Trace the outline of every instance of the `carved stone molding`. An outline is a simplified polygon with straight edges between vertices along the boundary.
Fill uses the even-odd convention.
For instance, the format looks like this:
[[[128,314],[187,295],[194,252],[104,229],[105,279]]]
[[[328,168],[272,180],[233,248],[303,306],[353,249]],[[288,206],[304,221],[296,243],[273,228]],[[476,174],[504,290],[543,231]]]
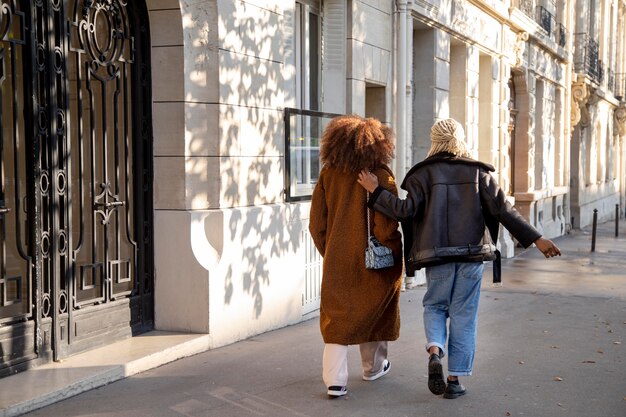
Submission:
[[[516,35],[516,39],[514,47],[514,53],[515,61],[513,65],[515,67],[521,67],[524,62],[524,54],[526,46],[526,42],[528,41],[529,37],[528,32],[520,32]]]
[[[614,134],[618,136],[621,139],[626,133],[626,103],[621,102],[619,106],[615,109],[614,114]]]
[[[589,126],[590,120],[589,113],[586,105],[589,99],[590,95],[588,87],[584,80],[584,77],[578,77],[578,79],[572,83],[571,98],[571,113],[570,118],[572,131],[579,122],[580,122],[583,128]]]
[[[515,86],[516,90],[520,93],[526,93],[528,89],[527,82],[526,73],[524,72],[519,72],[515,71],[513,75],[513,79]]]

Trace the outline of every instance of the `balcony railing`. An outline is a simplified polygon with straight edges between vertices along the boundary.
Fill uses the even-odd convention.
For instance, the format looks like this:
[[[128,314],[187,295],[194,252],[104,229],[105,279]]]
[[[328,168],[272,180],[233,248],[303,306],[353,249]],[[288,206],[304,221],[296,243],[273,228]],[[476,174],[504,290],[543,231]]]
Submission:
[[[565,47],[567,40],[567,32],[564,26],[563,25],[559,23],[558,28],[559,28],[558,33],[558,42],[559,46],[564,47]]]
[[[546,9],[542,6],[539,6],[538,9],[539,19],[539,23],[542,28],[548,33],[549,37],[552,37],[553,29],[557,28],[556,27],[556,20],[553,14]]]
[[[603,83],[605,78],[605,67],[602,61],[600,60],[598,60],[598,64],[597,69],[598,77],[597,79],[598,83]]]
[[[549,38],[556,42],[560,47],[565,47],[567,40],[568,33],[564,25],[557,22],[555,15],[546,8],[544,6],[538,5],[536,0],[513,0],[513,6],[517,8],[522,12],[535,21],[547,32]],[[554,8],[556,8],[556,2],[551,2]]]
[[[607,68],[606,73],[607,85],[607,89],[613,93],[614,96],[615,94],[615,75],[613,71],[609,68]]]
[[[585,74],[599,84],[602,83],[604,76],[604,68],[602,63],[599,59],[599,44],[586,33],[578,33],[574,35],[574,67],[576,72]]]
[[[517,8],[525,14],[530,17],[534,20],[535,18],[535,1],[533,0],[513,0],[513,6]]]
[[[621,100],[626,100],[626,73],[614,73],[614,86],[613,93],[616,99]]]

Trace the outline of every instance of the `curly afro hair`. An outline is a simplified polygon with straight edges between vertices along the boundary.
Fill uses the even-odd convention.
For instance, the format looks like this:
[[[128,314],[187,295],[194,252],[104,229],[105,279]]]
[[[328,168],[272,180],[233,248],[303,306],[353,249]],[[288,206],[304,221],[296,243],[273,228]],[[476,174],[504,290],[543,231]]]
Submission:
[[[323,165],[339,169],[346,172],[358,172],[364,169],[372,170],[380,166],[389,164],[394,156],[393,130],[374,118],[364,118],[358,115],[353,114],[334,118],[326,127],[321,140],[320,151],[320,158]]]

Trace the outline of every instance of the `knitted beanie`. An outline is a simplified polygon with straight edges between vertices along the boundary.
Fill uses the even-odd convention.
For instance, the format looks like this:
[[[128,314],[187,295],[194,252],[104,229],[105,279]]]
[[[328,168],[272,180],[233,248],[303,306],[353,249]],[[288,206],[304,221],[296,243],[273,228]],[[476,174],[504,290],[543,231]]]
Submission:
[[[428,157],[441,152],[447,152],[459,157],[471,157],[471,155],[467,149],[465,143],[465,136],[463,128],[456,120],[450,118],[438,121],[431,127],[431,147],[428,153]]]

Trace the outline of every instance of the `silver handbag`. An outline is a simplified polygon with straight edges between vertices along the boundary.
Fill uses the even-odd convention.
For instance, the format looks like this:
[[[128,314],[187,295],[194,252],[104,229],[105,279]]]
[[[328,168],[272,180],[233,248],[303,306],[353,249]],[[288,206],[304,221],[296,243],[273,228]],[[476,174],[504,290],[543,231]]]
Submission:
[[[392,251],[391,249],[385,246],[375,237],[371,235],[370,228],[370,218],[369,209],[366,205],[367,221],[367,229],[368,235],[367,246],[365,250],[365,265],[366,269],[380,269],[390,267],[394,265],[394,261]],[[367,193],[366,204],[369,197],[369,193]]]

